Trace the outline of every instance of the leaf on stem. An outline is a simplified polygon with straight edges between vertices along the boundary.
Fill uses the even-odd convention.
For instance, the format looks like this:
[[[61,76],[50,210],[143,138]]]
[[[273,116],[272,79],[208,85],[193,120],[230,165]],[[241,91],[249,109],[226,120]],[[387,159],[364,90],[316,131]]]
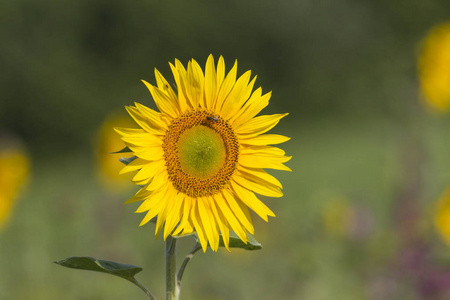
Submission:
[[[127,147],[124,148],[118,151],[108,153],[110,154],[114,154],[125,153],[129,153],[133,151],[129,148]]]
[[[57,264],[69,268],[85,270],[95,271],[109,274],[118,276],[128,280],[133,280],[135,275],[143,270],[142,268],[133,265],[123,264],[111,261],[97,259],[90,257],[70,257],[63,260],[54,262]]]
[[[137,156],[133,156],[133,157],[126,158],[122,157],[118,160],[122,163],[126,165],[127,165],[133,161],[137,158]]]

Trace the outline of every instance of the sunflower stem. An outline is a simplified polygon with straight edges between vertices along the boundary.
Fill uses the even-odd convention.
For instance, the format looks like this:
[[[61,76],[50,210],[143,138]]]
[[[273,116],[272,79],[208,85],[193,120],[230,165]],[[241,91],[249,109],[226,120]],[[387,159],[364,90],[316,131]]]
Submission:
[[[170,235],[166,238],[165,245],[165,255],[166,277],[166,300],[179,300],[179,288],[176,281],[176,239]]]
[[[195,253],[201,249],[201,245],[200,245],[196,243],[193,248],[185,258],[180,267],[177,277],[177,287],[179,291],[181,288],[181,283],[184,272],[186,267],[188,263],[195,254]]]
[[[134,278],[128,279],[130,281],[140,288],[146,295],[149,300],[155,300],[155,298],[149,290],[133,277]]]

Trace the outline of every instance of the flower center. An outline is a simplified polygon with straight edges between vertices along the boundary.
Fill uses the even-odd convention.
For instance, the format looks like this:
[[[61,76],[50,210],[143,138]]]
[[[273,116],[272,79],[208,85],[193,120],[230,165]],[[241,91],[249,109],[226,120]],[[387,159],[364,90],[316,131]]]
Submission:
[[[220,191],[229,181],[236,167],[239,153],[239,145],[238,140],[231,126],[219,116],[215,115],[208,111],[194,110],[186,113],[173,121],[169,127],[164,138],[163,145],[164,155],[169,178],[173,185],[178,191],[193,197],[212,195]]]
[[[178,150],[181,168],[184,172],[198,178],[204,179],[208,178],[217,173],[218,170],[223,166],[226,156],[226,152],[223,140],[219,134],[208,126],[202,125],[198,125],[185,130],[180,136],[178,146]]]

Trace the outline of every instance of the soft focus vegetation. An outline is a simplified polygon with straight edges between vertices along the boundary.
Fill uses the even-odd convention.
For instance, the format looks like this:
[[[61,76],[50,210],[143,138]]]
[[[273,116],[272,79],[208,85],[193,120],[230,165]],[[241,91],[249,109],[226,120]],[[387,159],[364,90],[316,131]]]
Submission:
[[[71,256],[90,256],[144,267],[136,277],[161,300],[164,294],[163,241],[154,239],[154,224],[137,227],[143,216],[133,213],[139,204],[122,205],[137,190],[126,175],[122,182],[113,171],[121,155],[106,153],[121,149],[121,143],[109,140],[115,136],[112,126],[125,126],[114,117],[135,101],[156,108],[141,78],[154,83],[153,67],[170,79],[169,61],[195,59],[203,66],[208,54],[223,55],[228,67],[238,58],[241,70],[251,69],[264,93],[273,90],[270,106],[263,113],[290,113],[273,131],[293,138],[281,148],[294,158],[287,164],[294,172],[273,172],[283,184],[285,196],[280,199],[265,199],[265,203],[278,215],[267,223],[255,218],[255,237],[264,246],[262,250],[249,252],[240,250],[197,253],[184,274],[181,299],[448,299],[450,294],[450,249],[443,234],[449,221],[435,221],[449,212],[439,210],[438,202],[450,184],[450,114],[437,115],[428,107],[420,88],[418,61],[425,37],[434,26],[450,20],[450,2],[442,0],[392,1],[229,1],[217,3],[209,1],[61,1],[5,0],[0,3],[0,32],[2,39],[0,50],[0,131],[19,139],[32,167],[27,186],[22,184],[14,206],[0,231],[0,299],[145,299],[145,295],[130,283],[111,276],[62,268],[51,262]],[[194,242],[187,240],[180,243],[179,255],[188,252]]]

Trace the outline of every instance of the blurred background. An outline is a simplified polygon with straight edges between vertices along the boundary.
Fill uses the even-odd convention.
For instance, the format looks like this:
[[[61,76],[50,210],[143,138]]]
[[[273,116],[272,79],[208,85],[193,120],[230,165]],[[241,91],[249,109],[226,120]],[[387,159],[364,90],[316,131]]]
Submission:
[[[184,64],[194,57],[203,67],[209,54],[224,56],[228,71],[238,59],[238,75],[250,69],[265,92],[273,91],[271,103],[262,113],[291,113],[273,131],[293,138],[281,147],[294,158],[287,164],[294,172],[271,172],[283,183],[285,196],[280,199],[263,199],[278,216],[266,223],[255,217],[255,237],[265,248],[254,252],[240,250],[198,253],[187,268],[182,287],[181,299],[450,299],[450,189],[450,46],[450,2],[446,0],[380,1],[236,1],[130,1],[80,0],[76,1],[24,0],[3,0],[0,4],[0,227],[0,299],[146,299],[141,291],[126,281],[103,274],[65,269],[51,262],[71,256],[89,256],[141,266],[145,270],[136,277],[160,299],[164,296],[164,247],[161,239],[154,241],[154,224],[137,227],[143,215],[133,213],[139,204],[122,204],[138,190],[127,176],[118,176],[120,154],[107,154],[124,147],[111,127],[133,126],[123,107],[135,101],[156,108],[141,78],[153,83],[155,66],[171,82],[169,63],[177,58]],[[192,240],[184,239],[179,248],[180,259],[192,247]]]

